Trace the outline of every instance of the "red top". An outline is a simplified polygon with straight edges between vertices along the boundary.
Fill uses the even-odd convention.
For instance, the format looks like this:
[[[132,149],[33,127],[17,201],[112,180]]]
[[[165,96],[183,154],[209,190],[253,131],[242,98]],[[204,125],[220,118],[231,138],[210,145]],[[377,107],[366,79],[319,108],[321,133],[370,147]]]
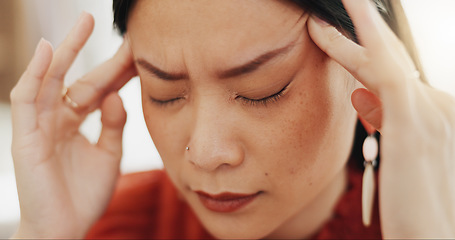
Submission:
[[[154,170],[152,171],[129,174],[121,177],[111,202],[105,213],[98,222],[93,225],[85,238],[147,239],[214,239],[204,228],[190,208],[180,197],[164,170]],[[361,200],[362,171],[350,164],[349,171],[349,184],[347,190],[338,203],[335,209],[333,218],[327,222],[313,238],[318,239],[381,239],[377,194],[374,206],[372,223],[370,227],[366,228],[362,225]]]

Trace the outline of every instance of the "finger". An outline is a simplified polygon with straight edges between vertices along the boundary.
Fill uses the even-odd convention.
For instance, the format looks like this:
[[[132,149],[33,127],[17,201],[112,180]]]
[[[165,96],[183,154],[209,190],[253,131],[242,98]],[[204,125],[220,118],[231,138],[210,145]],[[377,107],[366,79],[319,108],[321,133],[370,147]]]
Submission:
[[[108,151],[110,153],[118,159],[120,159],[122,154],[122,143],[123,129],[126,122],[126,113],[124,109],[122,101],[118,93],[114,92],[108,95],[103,101],[101,105],[101,110],[102,114],[101,118],[102,126],[102,130],[98,141],[97,146],[104,150]]]
[[[371,37],[373,51],[357,44],[343,36],[339,32],[336,28],[312,16],[308,23],[309,33],[314,42],[329,56],[336,61],[352,74],[355,78],[371,91],[385,101],[397,102],[398,99],[393,97],[407,98],[403,91],[406,87],[408,76],[408,72],[412,72],[407,64],[406,56],[403,56],[403,50],[402,44],[392,39],[387,43],[377,43],[378,39],[376,38],[378,30],[371,26],[362,30],[361,28],[356,28],[358,35],[361,31],[364,37],[363,41]],[[359,6],[353,6],[349,11],[358,10]],[[382,45],[391,45],[391,49],[387,49]],[[385,100],[385,95],[392,97]],[[367,0],[367,7],[372,8],[369,4]],[[356,15],[361,15],[366,13],[358,14]],[[376,16],[379,13],[375,12]],[[358,2],[365,2],[362,0]],[[401,49],[401,51],[396,50]]]
[[[51,44],[47,40],[41,39],[38,44],[35,51],[34,55],[28,66],[26,70],[19,80],[15,88],[13,89],[11,99],[13,103],[34,103],[38,94],[41,85],[44,77],[51,63],[52,59],[52,52],[53,52]]]
[[[333,59],[337,61],[345,63],[353,63],[345,67],[350,68],[354,68],[350,66],[354,66],[357,62],[357,65],[366,59],[366,53],[365,49],[354,42],[339,32],[336,28],[324,21],[314,15],[309,18],[308,23],[308,28],[310,36],[317,46],[322,50],[328,55],[335,58]],[[358,58],[363,56],[363,60]]]
[[[379,98],[371,92],[363,88],[361,88],[354,91],[351,96],[351,99],[353,106],[361,117],[374,127],[375,129],[380,130],[382,125],[382,104]]]
[[[318,47],[347,70],[366,87],[370,89],[374,89],[372,86],[361,77],[362,73],[370,63],[370,59],[365,48],[357,44],[340,33],[336,28],[313,15],[308,21],[308,27],[309,35]]]
[[[360,43],[366,50],[370,59],[364,66],[358,66],[357,71],[351,73],[369,89],[379,96],[378,92],[382,88],[386,88],[393,95],[403,93],[399,90],[404,88],[405,82],[409,77],[409,73],[413,72],[415,68],[404,46],[385,21],[380,15],[375,4],[370,0],[343,0],[343,3],[355,27]]]
[[[83,11],[77,23],[70,32],[62,43],[55,52],[53,61],[45,78],[41,93],[40,92],[39,100],[44,107],[51,107],[59,101],[61,100],[61,91],[63,87],[63,80],[66,73],[93,31],[94,23],[94,18],[89,14]]]
[[[86,110],[95,108],[100,100],[105,96],[105,94],[119,89],[133,77],[137,75],[136,69],[133,62],[133,58],[127,41],[125,41],[113,57],[79,80],[74,83],[70,88],[71,89],[69,98],[78,103],[80,109]]]
[[[388,37],[384,35],[384,30],[388,28],[378,12],[376,8],[370,0],[342,0],[343,4],[353,23],[355,27],[356,31],[360,44],[369,50],[378,51],[383,51],[385,46],[385,42],[384,37]]]
[[[13,136],[23,136],[36,128],[37,124],[37,111],[35,103],[38,94],[43,81],[43,79],[52,61],[53,53],[52,46],[48,41],[41,39],[37,47],[34,55],[26,70],[14,88],[11,93],[11,98],[13,126]]]
[[[393,118],[396,123],[400,122],[404,123],[409,120],[410,116],[412,99],[415,97],[411,90],[410,86],[415,84],[413,75],[415,68],[403,45],[380,15],[376,8],[370,0],[342,0],[345,7],[352,20],[361,44],[368,51],[369,62],[363,66],[359,66],[357,71],[351,73],[371,91],[375,94],[380,97],[384,107],[383,115],[389,119]]]

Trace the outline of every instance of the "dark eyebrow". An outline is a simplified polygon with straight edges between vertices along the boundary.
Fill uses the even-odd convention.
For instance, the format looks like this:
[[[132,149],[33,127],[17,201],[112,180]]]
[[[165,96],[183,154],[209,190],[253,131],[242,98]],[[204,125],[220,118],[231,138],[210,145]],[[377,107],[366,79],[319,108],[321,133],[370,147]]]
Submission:
[[[254,71],[277,56],[286,53],[295,46],[295,40],[289,44],[285,46],[265,53],[242,65],[226,70],[217,73],[217,77],[221,79],[231,78],[249,73]],[[185,79],[189,79],[189,75],[186,73],[172,73],[162,70],[150,63],[143,59],[139,59],[135,61],[143,67],[148,71],[157,77],[164,80],[172,81]]]
[[[176,80],[187,79],[189,78],[188,74],[184,73],[170,73],[160,69],[152,64],[143,59],[138,59],[136,62],[143,67],[148,71],[153,74],[157,77],[164,80],[174,81]]]
[[[289,44],[285,46],[265,53],[248,62],[237,67],[232,68],[228,70],[223,71],[217,74],[217,75],[220,79],[236,77],[237,76],[243,75],[254,71],[258,69],[258,68],[274,58],[279,55],[284,54],[288,52],[295,46],[295,41],[294,41]]]

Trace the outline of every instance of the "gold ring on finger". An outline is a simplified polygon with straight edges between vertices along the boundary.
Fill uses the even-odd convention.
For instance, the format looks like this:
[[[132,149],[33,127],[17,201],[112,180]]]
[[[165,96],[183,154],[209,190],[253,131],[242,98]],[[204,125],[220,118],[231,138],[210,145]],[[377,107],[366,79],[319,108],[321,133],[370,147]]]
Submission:
[[[76,109],[80,106],[77,103],[68,96],[69,89],[66,87],[64,87],[62,91],[62,97],[64,102],[69,106],[74,109]]]

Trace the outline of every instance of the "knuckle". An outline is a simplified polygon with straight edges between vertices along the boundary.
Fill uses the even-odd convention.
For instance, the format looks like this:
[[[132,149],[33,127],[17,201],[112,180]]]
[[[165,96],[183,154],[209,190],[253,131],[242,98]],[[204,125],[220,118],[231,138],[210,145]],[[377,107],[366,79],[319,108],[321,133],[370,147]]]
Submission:
[[[59,56],[59,59],[63,59],[65,63],[68,59],[72,59],[74,58],[78,55],[80,51],[80,47],[75,44],[71,42],[63,42],[61,46],[57,49],[56,54],[56,56]],[[60,75],[60,72],[59,74],[56,75]]]
[[[409,88],[408,83],[409,82],[406,75],[403,70],[395,65],[385,69],[390,69],[390,70],[383,73],[381,79],[382,84],[384,89],[387,90],[391,91],[400,90],[405,90]]]
[[[116,55],[111,59],[116,66],[117,64],[119,68],[122,69],[127,69],[129,66],[131,62],[131,61],[122,55],[120,54],[118,55]]]
[[[371,58],[364,52],[358,56],[356,64],[353,65],[353,67],[352,71],[359,73],[359,74],[368,69],[370,69],[371,63]]]
[[[80,81],[76,82],[79,83],[82,89],[83,87],[84,91],[89,91],[89,95],[101,94],[103,92],[101,87],[98,86],[94,83],[90,81]]]
[[[78,55],[79,51],[80,51],[80,47],[75,45],[70,45],[69,49],[68,50],[70,51],[71,55]]]
[[[67,51],[69,58],[74,58],[75,55],[76,57],[79,53],[79,49],[76,46],[72,45],[70,45],[69,47],[68,45]]]
[[[75,41],[71,41],[69,42],[65,42],[63,47],[64,51],[66,51],[73,56],[78,54],[81,48],[81,46],[77,43],[73,42]]]
[[[371,58],[366,51],[362,51],[364,52],[360,52],[362,53],[358,55],[358,65],[363,66],[361,67],[366,67],[371,65]]]
[[[344,37],[341,33],[342,32],[340,32],[333,27],[330,27],[328,31],[329,31],[328,34],[328,38],[330,42],[336,42],[340,40],[340,39]]]
[[[339,48],[340,42],[346,40],[346,37],[333,27],[331,27],[327,35],[327,43],[325,47],[326,52],[330,55],[332,54]]]

